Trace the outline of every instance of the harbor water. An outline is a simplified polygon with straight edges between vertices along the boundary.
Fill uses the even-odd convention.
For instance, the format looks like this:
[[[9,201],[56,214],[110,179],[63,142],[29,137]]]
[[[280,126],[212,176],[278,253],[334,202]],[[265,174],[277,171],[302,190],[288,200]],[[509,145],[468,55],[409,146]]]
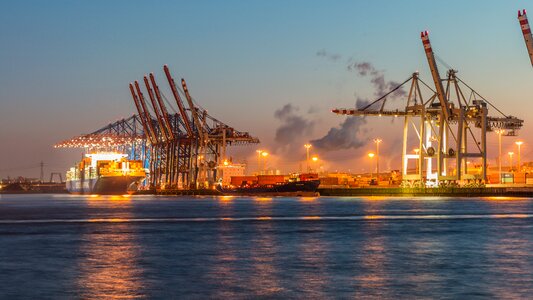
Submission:
[[[211,298],[377,298],[381,299],[440,298],[470,299],[481,298],[525,299],[533,295],[533,198],[456,198],[342,197],[294,198],[117,196],[33,195],[0,195],[0,299],[48,299]]]

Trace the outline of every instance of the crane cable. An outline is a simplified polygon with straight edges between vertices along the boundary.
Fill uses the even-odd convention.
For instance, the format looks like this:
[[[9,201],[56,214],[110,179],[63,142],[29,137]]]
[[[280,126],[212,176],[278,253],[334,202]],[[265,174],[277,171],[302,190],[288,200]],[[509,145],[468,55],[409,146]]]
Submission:
[[[474,93],[480,97],[480,98],[486,102],[493,108],[499,112],[499,113],[505,117],[509,117],[505,114],[490,102],[478,93],[472,88],[458,77],[456,76],[457,79],[467,87]],[[434,55],[436,59],[436,60],[449,70],[455,70],[450,65],[446,63],[446,61],[437,55],[435,53]]]
[[[363,110],[363,111],[367,109],[376,103],[385,98],[397,90],[412,79],[412,77],[409,77],[409,78],[399,85],[397,86],[393,89],[376,100],[371,103],[367,105],[363,108],[357,110]]]

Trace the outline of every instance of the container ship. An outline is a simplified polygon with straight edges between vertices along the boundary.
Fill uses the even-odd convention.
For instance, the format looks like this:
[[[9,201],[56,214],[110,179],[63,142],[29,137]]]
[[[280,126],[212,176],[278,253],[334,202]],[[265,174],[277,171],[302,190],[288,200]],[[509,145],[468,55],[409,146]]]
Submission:
[[[317,190],[320,183],[318,176],[318,174],[302,174],[295,176],[273,175],[243,176],[237,176],[231,177],[231,184],[227,186],[222,186],[222,184],[218,184],[216,188],[220,192],[225,195],[239,195],[262,196],[318,196]]]
[[[66,175],[66,187],[69,192],[75,194],[121,195],[135,192],[141,181],[147,176],[141,160],[127,160],[127,154],[115,153],[93,153],[91,154],[86,154],[79,164],[68,171]]]

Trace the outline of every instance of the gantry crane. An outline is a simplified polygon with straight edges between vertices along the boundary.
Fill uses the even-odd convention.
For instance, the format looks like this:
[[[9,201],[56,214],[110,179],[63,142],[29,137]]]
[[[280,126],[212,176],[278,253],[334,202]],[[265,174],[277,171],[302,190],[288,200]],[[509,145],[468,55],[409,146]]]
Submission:
[[[533,38],[525,9],[521,10],[523,11],[518,10],[518,18],[528,52],[531,61],[532,67],[533,65]]]
[[[138,81],[128,84],[137,113],[130,118],[121,120],[104,127],[92,133],[75,137],[56,144],[56,148],[83,148],[89,151],[118,151],[129,154],[130,159],[140,159],[145,161],[145,167],[149,169],[149,176],[146,181],[149,188],[157,190],[206,188],[220,177],[219,163],[225,158],[227,146],[259,143],[258,139],[245,132],[238,131],[208,114],[206,110],[194,103],[184,79],[180,80],[183,91],[176,85],[166,64],[164,71],[179,110],[174,110],[157,84],[153,72],[143,78],[150,103],[146,100]],[[186,98],[188,107],[184,106],[180,93]],[[174,113],[167,111],[167,106],[172,109]]]
[[[130,83],[130,90],[144,129],[147,134],[151,148],[151,186],[161,190],[166,189],[185,188],[189,189],[206,188],[215,182],[220,175],[218,169],[220,160],[225,158],[226,146],[234,144],[260,143],[258,139],[245,132],[240,132],[209,115],[206,110],[195,104],[184,79],[180,79],[182,90],[176,85],[166,64],[163,68],[178,108],[177,112],[173,115],[169,114],[163,100],[166,98],[157,85],[153,73],[150,74],[150,81],[145,75],[144,80],[155,116],[155,120],[147,107],[139,84],[135,81],[135,90]],[[188,109],[183,103],[180,93],[186,98]]]
[[[343,115],[362,116],[404,116],[402,155],[402,172],[404,183],[410,186],[454,184],[461,184],[471,179],[477,179],[484,182],[487,178],[487,155],[486,138],[487,132],[498,130],[505,130],[504,135],[515,135],[517,130],[522,127],[523,121],[515,117],[504,114],[459,78],[456,70],[448,70],[446,79],[441,79],[437,66],[427,31],[421,33],[421,37],[434,83],[435,90],[420,79],[418,73],[414,73],[411,77],[395,88],[365,107],[353,109],[333,109],[334,113]],[[388,96],[409,82],[411,82],[405,108],[392,110],[386,108]],[[412,140],[409,136],[411,124],[414,129],[417,139],[417,154],[408,153],[408,144]],[[481,159],[479,174],[468,168],[469,159]],[[417,161],[416,174],[408,174],[408,163],[411,158]],[[501,113],[500,117],[488,116],[488,105]],[[430,92],[431,96],[423,97],[420,82]],[[460,86],[466,86],[470,93],[465,94]]]

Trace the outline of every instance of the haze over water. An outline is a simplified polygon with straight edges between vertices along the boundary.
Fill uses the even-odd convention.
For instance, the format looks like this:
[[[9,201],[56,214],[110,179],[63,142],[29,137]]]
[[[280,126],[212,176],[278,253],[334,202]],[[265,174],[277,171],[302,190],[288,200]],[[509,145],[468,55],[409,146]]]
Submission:
[[[427,297],[436,298],[528,298],[533,291],[533,199],[477,198],[462,199],[440,198],[310,198],[156,197],[152,196],[116,197],[93,197],[62,195],[0,195],[0,298],[174,298],[266,298],[347,297],[399,298]]]

